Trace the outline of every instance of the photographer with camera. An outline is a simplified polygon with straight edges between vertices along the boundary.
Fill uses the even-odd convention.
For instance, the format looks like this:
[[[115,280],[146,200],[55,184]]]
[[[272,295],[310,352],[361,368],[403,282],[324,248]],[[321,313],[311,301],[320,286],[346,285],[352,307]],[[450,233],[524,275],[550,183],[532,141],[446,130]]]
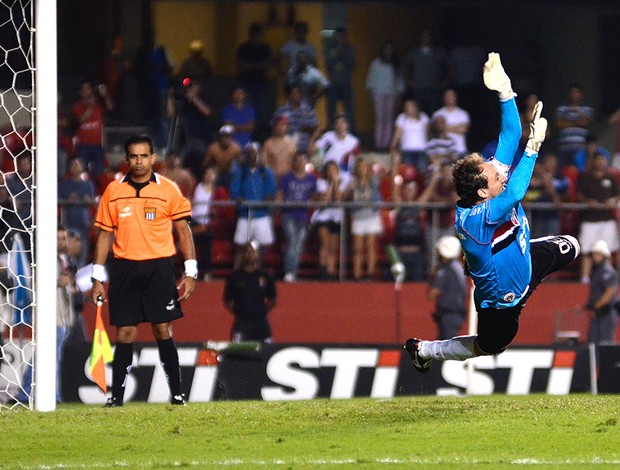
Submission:
[[[185,77],[177,84],[168,90],[167,113],[172,123],[168,140],[168,151],[180,151],[184,156],[184,166],[190,169],[196,178],[201,174],[203,157],[207,147],[213,141],[211,119],[213,115],[213,110],[203,94],[200,82],[189,77]],[[181,145],[177,144],[181,138]]]

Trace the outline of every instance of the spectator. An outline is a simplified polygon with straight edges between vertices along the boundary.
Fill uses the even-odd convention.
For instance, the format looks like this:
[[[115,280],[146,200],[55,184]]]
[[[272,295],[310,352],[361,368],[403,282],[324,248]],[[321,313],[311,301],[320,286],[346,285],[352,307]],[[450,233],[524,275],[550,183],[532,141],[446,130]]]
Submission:
[[[202,164],[202,170],[214,165],[218,174],[217,186],[222,185],[228,187],[230,183],[231,173],[231,167],[233,163],[241,160],[242,149],[233,139],[234,128],[229,125],[224,125],[219,129],[218,138],[208,146]]]
[[[363,279],[374,279],[376,273],[378,238],[383,230],[379,207],[364,206],[365,203],[376,203],[382,200],[377,181],[372,172],[371,164],[363,159],[358,159],[355,164],[354,174],[346,192],[346,197],[354,202],[363,204],[351,211],[351,232],[353,239],[353,272],[354,280],[359,281]],[[364,263],[366,268],[364,277]]]
[[[435,304],[435,311],[433,315],[438,331],[436,340],[445,340],[458,335],[464,323],[466,317],[467,281],[461,261],[461,249],[459,240],[454,236],[442,236],[435,245],[438,257],[438,262],[432,269],[426,297]]]
[[[443,107],[438,110],[433,114],[432,119],[434,120],[439,117],[443,117],[446,123],[448,136],[453,139],[456,144],[456,150],[459,155],[467,154],[467,133],[469,132],[470,122],[469,113],[458,106],[458,98],[455,89],[446,89],[443,94]]]
[[[586,167],[590,165],[596,153],[604,155],[610,163],[611,161],[611,156],[608,150],[604,147],[600,145],[597,136],[591,132],[586,136],[586,144],[584,148],[581,148],[574,153],[572,164],[576,167],[579,172],[585,171]]]
[[[590,326],[588,336],[588,343],[598,344],[602,343],[611,344],[615,343],[616,331],[618,319],[618,275],[610,261],[611,253],[605,240],[598,240],[591,247],[592,268],[590,290],[588,302],[585,308],[590,312]]]
[[[72,230],[67,230],[67,242],[66,261],[64,262],[71,277],[71,290],[74,316],[73,321],[68,327],[67,333],[64,341],[64,345],[73,344],[82,344],[87,341],[86,336],[86,331],[82,315],[84,303],[84,293],[79,290],[76,283],[76,275],[78,270],[86,264],[79,259],[82,252],[83,239],[79,232]],[[63,252],[58,255],[64,257]]]
[[[614,153],[612,161],[612,165],[616,170],[620,170],[620,108],[610,115],[609,121],[609,125],[613,127],[615,139]]]
[[[262,40],[262,26],[258,23],[252,23],[249,28],[248,33],[249,39],[241,44],[238,48],[236,53],[238,77],[240,83],[245,89],[248,95],[249,104],[253,106],[256,112],[256,125],[259,135],[263,135],[264,129],[268,127],[267,106],[267,98],[270,91],[268,84],[267,73],[272,64],[272,52],[270,47]]]
[[[189,45],[189,56],[182,62],[177,75],[178,79],[181,81],[188,78],[199,82],[202,89],[206,89],[213,76],[211,64],[207,59],[203,57],[204,45],[203,41],[194,38]]]
[[[349,122],[345,115],[337,115],[334,124],[334,130],[325,132],[318,139],[310,144],[309,153],[313,153],[318,150],[322,157],[323,163],[330,161],[335,161],[342,172],[350,172],[354,167],[357,160],[361,153],[361,146],[358,138],[349,133]]]
[[[411,281],[423,281],[426,277],[426,262],[424,254],[424,223],[422,219],[422,209],[419,207],[405,205],[396,207],[394,243],[397,249],[401,259],[406,269],[406,278]],[[418,184],[414,179],[405,183],[402,189],[402,197],[399,191],[395,191],[396,197],[396,202],[411,203],[416,202],[419,194]]]
[[[557,155],[550,153],[539,159],[535,165],[532,177],[527,191],[525,195],[524,201],[528,202],[545,203],[552,203],[557,207],[561,206],[568,191],[570,184],[570,180],[559,171]],[[533,209],[531,219],[531,238],[538,238],[554,234],[559,232],[561,227],[561,214],[556,210],[539,210]]]
[[[208,103],[204,95],[199,80],[184,81],[181,91],[171,89],[168,95],[168,115],[179,123],[183,133],[184,166],[190,169],[194,176],[200,175],[203,156],[208,146],[212,141],[212,127],[213,109]],[[175,123],[170,151],[176,151],[176,125]]]
[[[284,259],[284,281],[294,283],[297,279],[297,272],[307,233],[308,221],[308,207],[284,207],[281,212],[281,218],[286,244]],[[292,170],[284,175],[279,181],[276,200],[287,202],[306,202],[315,197],[317,187],[317,178],[313,175],[306,172],[307,157],[303,152],[297,152],[294,157]]]
[[[404,68],[408,90],[419,104],[421,111],[430,114],[440,107],[441,96],[440,90],[446,85],[447,61],[447,54],[443,48],[433,45],[432,31],[425,29],[420,33],[419,46],[411,50],[405,59]]]
[[[313,108],[302,100],[302,95],[300,87],[296,85],[287,87],[288,101],[276,110],[275,116],[284,116],[287,118],[288,128],[287,133],[293,137],[298,151],[307,152],[310,140],[315,134],[319,132],[319,123],[317,115]]]
[[[59,224],[57,232],[57,248],[58,252],[57,261],[57,288],[56,321],[57,325],[56,332],[56,403],[62,402],[61,383],[62,349],[67,332],[69,326],[73,324],[75,314],[73,310],[72,293],[72,281],[71,274],[66,263],[67,245],[67,229]],[[32,389],[33,373],[32,365],[27,365],[22,382],[22,386],[17,398],[21,402],[27,402],[30,397]]]
[[[76,156],[81,159],[85,167],[96,180],[104,172],[104,152],[103,148],[104,120],[105,112],[113,110],[113,105],[107,93],[105,85],[98,85],[96,92],[90,82],[86,81],[80,85],[80,99],[72,106],[72,114],[78,125],[76,136],[77,143],[76,150]]]
[[[557,148],[560,161],[560,166],[564,167],[573,163],[575,154],[579,150],[585,148],[586,144],[586,138],[590,130],[594,114],[593,109],[589,106],[583,104],[583,91],[580,85],[576,84],[572,84],[569,89],[568,98],[568,102],[557,107],[556,112],[556,127],[558,131],[557,140]]]
[[[427,142],[425,152],[427,161],[432,167],[436,167],[440,166],[442,160],[454,161],[458,157],[457,145],[454,139],[450,137],[447,131],[446,119],[442,116],[438,116],[432,119],[430,127],[431,131],[431,137]]]
[[[307,41],[307,37],[309,28],[307,22],[299,21],[294,24],[294,38],[288,41],[281,47],[277,61],[278,61],[280,70],[289,70],[295,68],[299,52],[301,51],[305,52],[313,64],[317,58],[317,51],[315,46]],[[285,63],[282,62],[284,58]]]
[[[333,43],[326,47],[325,54],[325,61],[330,85],[328,91],[328,118],[330,122],[333,122],[337,114],[337,106],[339,102],[342,106],[343,112],[349,120],[351,129],[355,129],[354,121],[353,100],[352,86],[351,84],[352,74],[356,66],[355,53],[353,46],[348,42],[346,28],[342,27],[338,27],[335,31]]]
[[[244,202],[267,201],[274,199],[276,190],[273,172],[267,167],[259,163],[260,147],[258,143],[252,142],[244,147],[242,163],[233,168],[230,190],[230,197],[240,204]],[[237,245],[235,267],[239,267],[244,246],[250,241],[255,240],[262,249],[273,244],[274,240],[272,221],[268,208],[263,206],[246,207],[242,205],[238,210],[238,217],[233,241]]]
[[[272,333],[268,319],[268,315],[275,305],[277,293],[274,280],[268,272],[260,269],[260,257],[258,251],[258,246],[251,242],[243,245],[240,267],[233,272],[226,280],[224,288],[223,298],[224,306],[235,316],[231,331],[231,342],[257,341],[268,343],[272,343]]]
[[[12,214],[16,214],[17,218],[9,217],[4,209],[2,219],[12,228],[20,231],[24,231],[32,226],[33,222],[32,204],[33,196],[33,191],[32,156],[29,152],[19,154],[16,158],[16,171],[3,175],[6,190],[8,193],[7,203],[9,206],[8,211]],[[24,237],[24,242],[29,250],[29,243],[30,237]]]
[[[372,60],[366,79],[366,88],[370,94],[374,109],[375,122],[374,127],[374,139],[375,147],[379,150],[388,150],[391,141],[392,131],[392,123],[394,116],[395,106],[398,96],[404,91],[404,83],[400,75],[398,58],[396,52],[394,42],[390,40],[386,40],[381,44],[380,55]]]
[[[166,156],[163,168],[161,169],[160,174],[174,182],[179,188],[184,197],[190,198],[194,191],[196,184],[196,180],[190,171],[182,166],[182,162],[181,158],[177,153],[171,152]]]
[[[390,148],[390,152],[394,161],[409,164],[415,166],[418,172],[423,173],[426,171],[427,163],[426,148],[429,135],[429,119],[428,115],[420,110],[417,102],[413,99],[407,98],[403,104],[403,112],[399,114],[395,122],[395,129]]]
[[[98,67],[97,74],[97,82],[104,85],[111,104],[111,114],[117,116],[124,97],[124,85],[127,73],[130,65],[129,61],[123,52],[124,43],[122,37],[118,35],[113,38],[106,55],[102,60]]]
[[[292,169],[292,163],[296,150],[296,145],[292,136],[287,135],[288,121],[286,115],[274,116],[272,135],[264,142],[263,149],[263,161],[274,173],[276,180],[278,180],[286,173]]]
[[[476,43],[473,36],[476,32],[470,31],[463,38],[462,43],[454,47],[450,52],[448,59],[448,73],[450,86],[454,89],[456,94],[459,98],[460,106],[467,111],[471,119],[471,127],[468,131],[468,148],[481,149],[487,139],[487,135],[494,133],[496,124],[488,117],[494,115],[496,103],[486,92],[480,76],[480,71],[486,59],[486,54],[483,48]],[[450,120],[447,125],[451,125]]]
[[[302,99],[314,107],[318,98],[325,94],[329,86],[329,82],[320,70],[312,64],[310,56],[303,50],[298,52],[298,56],[295,65],[288,70],[285,83],[289,86],[299,86],[302,94]]]
[[[337,268],[341,225],[343,221],[343,209],[339,207],[331,207],[331,203],[341,202],[350,179],[348,172],[340,173],[338,164],[331,159],[324,164],[321,176],[317,182],[317,198],[325,205],[313,212],[311,221],[318,234],[319,242],[319,274],[322,279],[337,279]]]
[[[210,279],[211,261],[211,249],[213,236],[211,225],[211,202],[214,198],[214,194],[216,189],[215,183],[217,178],[217,170],[215,166],[209,166],[204,171],[202,179],[195,188],[192,199],[192,231],[197,251],[198,271],[200,276],[206,281]]]
[[[252,140],[252,136],[255,128],[256,120],[256,113],[254,107],[247,103],[247,97],[245,89],[241,85],[237,84],[233,87],[232,94],[232,102],[224,107],[222,111],[222,119],[225,124],[230,125],[234,128],[233,137],[234,141],[242,148]]]
[[[611,253],[615,253],[619,249],[618,230],[615,212],[620,195],[620,191],[616,179],[609,171],[607,158],[603,155],[596,153],[592,162],[592,165],[579,175],[577,182],[577,201],[587,203],[590,208],[581,212],[581,223],[579,241],[582,247],[581,268],[581,281],[587,284],[590,280],[590,273],[592,265],[591,252],[592,247],[595,242],[602,239],[606,242]]]
[[[91,206],[95,201],[95,191],[92,183],[85,175],[81,160],[77,157],[69,160],[67,175],[59,182],[58,189],[58,197],[61,201],[68,202],[70,205],[61,206],[61,223],[70,230],[76,231],[80,235],[81,241],[81,250],[78,260],[79,264],[84,264],[87,259],[89,251],[89,234],[92,223],[91,210]]]
[[[434,242],[443,236],[450,236],[455,234],[454,223],[454,205],[458,200],[455,185],[452,176],[452,163],[447,160],[443,160],[439,166],[433,168],[430,178],[426,187],[420,197],[419,202],[445,203],[448,207],[440,209],[433,209],[427,210],[426,216],[430,226],[426,232],[426,246],[430,247],[434,246]],[[433,253],[427,253],[429,266],[432,265],[432,261]]]
[[[169,117],[167,111],[168,92],[172,82],[172,69],[166,49],[161,45],[156,45],[154,31],[150,30],[145,33],[142,43],[135,56],[133,69],[137,82],[138,99],[141,105],[142,114],[148,125],[150,133],[153,137],[155,145],[158,149],[168,148],[172,144],[169,140]]]

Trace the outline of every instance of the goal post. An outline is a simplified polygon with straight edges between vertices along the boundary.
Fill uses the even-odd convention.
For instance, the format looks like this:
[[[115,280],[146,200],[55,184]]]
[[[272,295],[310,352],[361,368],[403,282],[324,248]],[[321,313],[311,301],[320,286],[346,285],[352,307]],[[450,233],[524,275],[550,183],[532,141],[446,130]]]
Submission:
[[[34,353],[34,406],[37,411],[54,411],[56,406],[56,374],[57,370],[56,345],[57,225],[57,106],[57,15],[56,0],[34,0],[34,40],[35,46],[33,102],[34,118],[34,146],[33,150],[34,188],[34,243],[33,250],[34,294],[34,327],[33,331]]]

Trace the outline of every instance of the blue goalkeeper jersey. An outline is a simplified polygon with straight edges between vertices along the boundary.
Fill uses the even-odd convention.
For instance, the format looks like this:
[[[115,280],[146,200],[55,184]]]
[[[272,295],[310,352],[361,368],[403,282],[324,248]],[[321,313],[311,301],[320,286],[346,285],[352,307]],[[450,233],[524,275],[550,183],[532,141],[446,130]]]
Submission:
[[[469,271],[475,286],[474,296],[478,304],[484,308],[508,308],[518,304],[528,291],[532,271],[529,240],[530,234],[528,219],[520,203],[525,194],[532,174],[537,154],[528,149],[512,169],[513,160],[521,135],[521,125],[514,98],[501,102],[502,124],[497,152],[492,163],[499,171],[508,176],[504,191],[494,198],[471,207],[462,207],[457,204],[455,227],[467,260]]]

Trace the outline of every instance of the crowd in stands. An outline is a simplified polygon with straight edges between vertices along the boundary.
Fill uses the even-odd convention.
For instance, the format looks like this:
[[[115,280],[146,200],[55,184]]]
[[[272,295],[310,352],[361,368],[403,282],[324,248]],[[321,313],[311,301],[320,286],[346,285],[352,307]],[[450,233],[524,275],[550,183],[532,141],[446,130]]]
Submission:
[[[358,64],[345,28],[337,28],[323,52],[325,73],[318,68],[319,49],[308,41],[308,24],[299,21],[294,28],[294,37],[274,53],[263,40],[261,24],[251,24],[247,40],[237,46],[237,75],[226,105],[217,107],[207,92],[215,72],[204,55],[204,44],[197,40],[191,42],[188,55],[175,74],[164,47],[148,39],[131,62],[122,56],[122,41],[116,40],[100,74],[82,82],[77,102],[59,109],[59,150],[61,222],[82,237],[81,262],[88,262],[94,202],[110,180],[126,171],[123,162],[111,164],[103,147],[105,122],[118,111],[123,99],[122,77],[132,69],[137,77],[141,110],[161,157],[156,171],[176,182],[193,204],[193,227],[201,275],[206,279],[228,273],[235,266],[242,247],[251,239],[259,243],[263,262],[285,281],[294,282],[300,277],[340,278],[341,229],[346,228],[348,256],[343,277],[355,280],[390,279],[383,248],[394,243],[406,267],[408,280],[426,281],[435,239],[453,233],[453,206],[457,198],[451,178],[451,164],[466,152],[479,151],[486,157],[493,156],[498,140],[489,141],[488,116],[484,116],[489,96],[482,87],[481,72],[487,52],[474,44],[462,44],[449,51],[434,45],[431,31],[422,31],[415,46],[400,61],[393,41],[386,39],[368,67],[365,84],[374,114],[373,141],[362,144],[355,127],[352,76]],[[584,92],[578,84],[570,86],[566,103],[545,113],[553,123],[525,201],[550,203],[585,202],[593,206],[591,211],[532,210],[532,236],[561,232],[578,234],[586,255],[592,242],[604,237],[614,255],[619,248],[616,207],[619,198],[620,138],[613,153],[601,146],[592,132],[595,111],[584,103]],[[267,103],[270,74],[276,74],[285,86],[287,99],[281,103]],[[523,146],[529,133],[530,108],[539,98],[533,92],[520,99],[523,125]],[[319,105],[326,105],[329,127],[322,130],[317,113]],[[591,267],[585,255],[579,277],[587,283]],[[620,137],[620,110],[608,119]],[[421,208],[420,203],[442,203],[435,209]],[[419,203],[380,207],[380,202]],[[346,210],[333,202],[352,202]]]

